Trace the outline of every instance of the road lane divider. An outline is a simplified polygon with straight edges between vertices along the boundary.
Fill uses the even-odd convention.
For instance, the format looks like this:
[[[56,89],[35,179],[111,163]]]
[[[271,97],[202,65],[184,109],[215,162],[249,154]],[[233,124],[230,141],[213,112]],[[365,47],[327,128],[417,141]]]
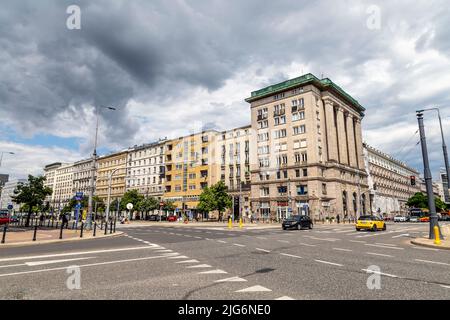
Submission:
[[[394,257],[394,256],[386,254],[375,253],[371,252],[366,252],[366,254],[370,255],[379,256],[386,257],[390,257],[390,258]]]
[[[331,265],[338,266],[342,267],[343,265],[341,264],[327,261],[315,259],[314,261],[325,264]]]

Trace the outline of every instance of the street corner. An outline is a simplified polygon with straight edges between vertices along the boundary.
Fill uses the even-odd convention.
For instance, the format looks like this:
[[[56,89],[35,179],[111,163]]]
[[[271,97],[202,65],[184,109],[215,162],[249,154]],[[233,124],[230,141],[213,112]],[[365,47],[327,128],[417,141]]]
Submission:
[[[116,232],[111,234],[98,234],[94,237],[91,232],[86,232],[81,238],[79,232],[71,232],[69,231],[62,240],[57,237],[53,237],[53,235],[44,235],[36,239],[36,241],[28,241],[23,237],[20,239],[13,239],[12,241],[0,244],[0,249],[5,248],[17,247],[32,246],[49,244],[60,243],[73,242],[87,240],[92,240],[108,238],[119,237],[123,236],[125,233],[121,231]]]
[[[410,243],[414,245],[426,247],[430,248],[446,250],[450,250],[450,240],[448,240],[448,238],[440,240],[440,244],[435,244],[435,240],[426,238],[417,238],[410,241]]]

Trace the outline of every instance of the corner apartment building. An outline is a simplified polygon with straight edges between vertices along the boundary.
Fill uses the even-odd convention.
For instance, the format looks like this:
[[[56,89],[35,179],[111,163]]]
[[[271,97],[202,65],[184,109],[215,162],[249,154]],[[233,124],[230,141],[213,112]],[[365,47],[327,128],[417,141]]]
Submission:
[[[135,189],[139,191],[139,193],[145,196],[152,196],[161,200],[164,192],[165,168],[164,160],[165,156],[165,144],[166,140],[161,140],[156,142],[133,147],[128,150],[127,160],[126,191]]]
[[[74,197],[73,188],[73,171],[74,167],[72,163],[67,164],[63,164],[57,168],[56,167],[54,181],[53,198],[55,202],[57,208],[62,208],[68,204],[70,200]]]
[[[0,198],[0,209],[7,209],[8,205],[12,204],[13,206],[13,211],[18,212],[20,209],[20,204],[17,204],[12,201],[12,196],[14,196],[14,192],[18,185],[21,184],[25,184],[29,181],[26,179],[14,179],[5,183],[1,191]]]
[[[251,155],[251,140],[252,130],[250,124],[249,126],[241,127],[218,133],[216,141],[216,158],[215,162],[220,165],[220,178],[227,186],[230,194],[233,198],[233,207],[232,211],[236,219],[240,216],[239,208],[241,208],[242,214],[247,217],[250,213],[250,195],[251,175],[250,171]]]
[[[87,196],[89,195],[90,187],[90,183],[92,171],[93,170],[92,166],[93,158],[88,158],[90,159],[85,159],[74,163],[73,174],[73,196],[78,192],[83,192],[84,195]],[[97,173],[97,170],[94,170],[94,187],[95,185],[95,181]]]
[[[361,125],[365,109],[354,99],[329,79],[319,79],[310,73],[300,77],[279,83],[253,92],[246,100],[251,106],[251,125],[254,133],[251,144],[258,160],[251,164],[251,193],[252,211],[257,217],[278,219],[294,214],[308,214],[314,219],[321,219],[328,216],[355,217],[359,211],[365,212],[369,209],[367,177],[364,164]]]
[[[97,177],[95,195],[102,199],[106,204],[108,196],[109,183],[109,179],[112,173],[111,186],[111,201],[121,198],[124,194],[126,185],[125,180],[126,176],[127,150],[107,155],[98,158],[97,163]]]
[[[46,197],[45,202],[49,203],[51,208],[56,208],[55,191],[54,193],[56,186],[56,170],[63,165],[62,164],[61,162],[57,162],[45,166],[44,169],[44,176],[46,179],[43,185],[52,189],[52,193],[50,196]]]
[[[173,201],[178,211],[195,214],[200,195],[205,187],[213,185],[219,181],[216,159],[215,143],[218,132],[214,130],[207,130],[200,133],[195,133],[188,136],[166,141],[165,165],[164,200]]]
[[[368,171],[368,178],[371,212],[376,213],[385,214],[391,216],[398,214],[405,214],[409,211],[406,205],[407,200],[416,193],[421,191],[421,183],[418,171],[409,167],[404,163],[395,159],[391,156],[372,147],[364,142],[364,151],[367,173]]]

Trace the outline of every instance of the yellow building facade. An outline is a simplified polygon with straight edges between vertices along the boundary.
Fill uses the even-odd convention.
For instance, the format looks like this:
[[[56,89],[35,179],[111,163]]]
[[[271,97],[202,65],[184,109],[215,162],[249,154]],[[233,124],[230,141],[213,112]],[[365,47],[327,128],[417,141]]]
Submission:
[[[165,166],[164,200],[173,202],[179,212],[191,213],[195,214],[200,195],[205,187],[210,186],[218,182],[220,178],[218,175],[218,165],[216,161],[216,152],[215,141],[219,132],[212,130],[202,132],[167,141],[166,143]]]
[[[111,201],[120,198],[124,195],[126,184],[125,182],[126,172],[127,151],[123,151],[116,153],[100,157],[97,161],[97,179],[96,183],[95,194],[104,201],[106,202],[108,197],[109,179],[111,174],[113,173],[111,181]]]

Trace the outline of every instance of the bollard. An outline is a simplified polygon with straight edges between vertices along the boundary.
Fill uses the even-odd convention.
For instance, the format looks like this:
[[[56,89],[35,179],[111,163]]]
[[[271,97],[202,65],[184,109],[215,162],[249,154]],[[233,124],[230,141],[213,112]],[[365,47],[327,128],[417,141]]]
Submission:
[[[49,229],[50,225],[50,220],[48,220],[48,224],[47,226]]]
[[[95,220],[94,224],[93,237],[97,236],[96,235],[96,232],[97,224]]]
[[[104,235],[108,234],[107,233],[107,221],[105,221],[105,224]]]
[[[110,225],[110,235],[112,233],[113,229],[113,223],[111,220]]]
[[[37,225],[35,225],[34,229],[33,240],[31,241],[36,241],[37,227]]]
[[[1,243],[4,244],[6,239],[6,237],[7,225],[5,225],[3,230],[3,234]]]
[[[103,220],[101,221],[101,225],[100,229],[103,230]]]
[[[84,222],[81,223],[80,232],[80,238],[84,237],[83,236]]]
[[[60,232],[59,239],[62,239],[63,235],[63,231],[64,227],[63,229],[64,224],[61,224]],[[57,221],[56,228],[58,227],[58,223]]]
[[[239,228],[241,228],[242,230],[243,224],[242,217],[241,219],[240,217],[239,224]]]
[[[116,231],[116,219],[114,220],[113,233],[117,232]]]
[[[75,228],[75,221],[73,221],[72,226],[72,230],[76,229]]]
[[[51,222],[51,228],[55,227],[54,226],[54,220],[52,217]]]
[[[440,237],[439,227],[438,226],[434,226],[434,235],[435,237],[434,244],[439,245],[441,244]]]
[[[228,228],[231,229],[232,229],[232,223],[231,216],[228,221]]]

